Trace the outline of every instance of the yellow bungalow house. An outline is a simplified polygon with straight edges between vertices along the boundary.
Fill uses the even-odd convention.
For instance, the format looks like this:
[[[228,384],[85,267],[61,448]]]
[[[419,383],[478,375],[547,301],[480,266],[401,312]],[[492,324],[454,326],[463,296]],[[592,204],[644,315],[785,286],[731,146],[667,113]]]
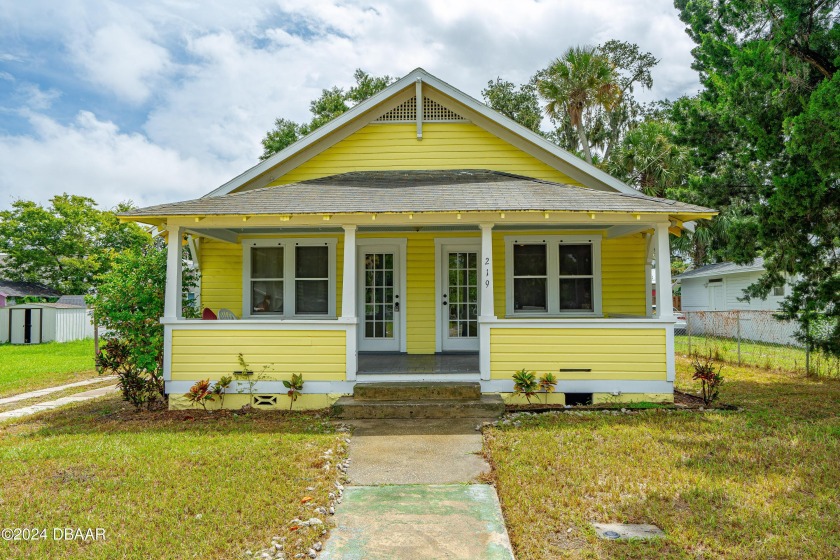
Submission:
[[[645,196],[419,68],[316,131],[197,200],[148,207],[123,215],[125,219],[155,224],[168,231],[169,252],[165,315],[165,381],[171,407],[184,406],[183,396],[198,379],[216,379],[242,369],[236,356],[241,352],[257,375],[267,367],[254,386],[256,407],[288,407],[283,381],[300,372],[306,382],[298,407],[323,407],[373,381],[472,382],[485,395],[511,396],[514,371],[553,372],[559,380],[554,402],[664,400],[673,399],[674,365],[672,308],[661,304],[652,315],[650,278],[653,258],[658,256],[657,286],[670,287],[669,231],[678,235],[684,223],[713,216],[714,210]],[[235,319],[185,320],[180,309],[181,246],[186,237],[200,270],[200,306],[231,311]],[[224,404],[236,408],[245,402],[233,387]]]

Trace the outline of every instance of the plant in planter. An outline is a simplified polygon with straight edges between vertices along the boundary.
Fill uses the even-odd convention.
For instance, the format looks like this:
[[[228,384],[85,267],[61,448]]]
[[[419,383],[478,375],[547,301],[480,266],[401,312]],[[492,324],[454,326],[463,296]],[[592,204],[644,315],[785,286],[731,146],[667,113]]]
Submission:
[[[302,390],[304,383],[302,374],[292,374],[290,381],[285,380],[281,383],[288,389],[287,394],[290,398],[290,411],[294,403],[299,396],[299,394]]]
[[[545,403],[547,404],[549,394],[553,393],[556,389],[558,381],[555,375],[550,372],[545,372],[539,379],[539,386],[545,394]]]
[[[230,386],[233,380],[232,376],[222,376],[219,381],[217,381],[212,390],[213,395],[218,396],[220,404],[220,408],[224,408],[224,398],[227,390]]]
[[[536,394],[539,386],[536,377],[535,372],[528,371],[523,368],[513,374],[512,378],[514,382],[514,390],[515,394],[524,396],[530,405],[530,398]]]
[[[200,405],[207,412],[207,403],[213,401],[214,397],[210,385],[210,380],[208,379],[197,381],[190,389],[186,397],[193,405]]]
[[[693,379],[701,381],[701,396],[706,405],[710,405],[718,398],[720,387],[723,382],[723,376],[721,375],[722,365],[716,369],[710,354],[706,359],[695,358],[692,362],[692,366],[694,369]]]

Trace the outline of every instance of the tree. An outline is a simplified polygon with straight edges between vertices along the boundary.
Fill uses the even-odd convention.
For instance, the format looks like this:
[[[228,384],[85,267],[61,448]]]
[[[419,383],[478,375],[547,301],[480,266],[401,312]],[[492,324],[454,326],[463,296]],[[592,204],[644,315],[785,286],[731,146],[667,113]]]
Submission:
[[[165,244],[158,238],[153,242],[149,241],[141,247],[132,247],[114,256],[112,267],[108,274],[100,276],[96,294],[89,299],[100,324],[108,333],[103,349],[97,357],[97,365],[100,371],[107,370],[118,375],[124,398],[138,407],[165,395],[163,377],[163,325],[159,322],[164,313],[167,252]],[[185,309],[187,290],[195,284],[194,274],[184,266],[183,294]]]
[[[7,253],[4,276],[11,281],[41,282],[58,291],[70,294],[86,294],[98,283],[97,279],[109,270],[114,255],[120,251],[148,243],[149,236],[137,224],[120,224],[114,212],[99,210],[93,200],[86,197],[64,194],[51,198],[49,206],[45,207],[31,201],[19,200],[13,202],[11,210],[0,211],[0,252]],[[116,212],[128,210],[132,204],[124,203],[115,208]]]
[[[263,153],[259,159],[264,160],[268,158],[347,111],[352,107],[374,95],[392,83],[396,79],[387,75],[383,76],[373,76],[358,68],[354,74],[355,84],[346,90],[337,86],[322,90],[321,96],[310,102],[310,111],[313,116],[310,122],[305,124],[299,124],[282,117],[277,118],[273,129],[268,132],[261,142],[263,146]]]
[[[513,83],[498,77],[494,80],[489,81],[487,87],[481,92],[486,104],[495,110],[531,130],[539,133],[542,117],[536,87],[534,83],[523,84],[517,89]]]
[[[579,47],[572,47],[559,58],[555,59],[548,67],[537,76],[536,82],[539,93],[547,102],[545,110],[549,117],[556,121],[561,121],[566,118],[575,131],[584,157],[589,164],[593,162],[590,141],[590,127],[593,123],[586,120],[587,112],[597,108],[610,109],[619,102],[619,92],[616,75],[607,58],[598,52],[597,48],[587,46]]]
[[[800,322],[800,338],[809,344],[840,355],[840,160],[836,158],[838,142],[838,86],[836,74],[840,48],[837,7],[835,1],[769,0],[764,2],[676,0],[676,5],[696,46],[692,53],[704,88],[697,97],[675,103],[674,119],[682,142],[690,148],[699,172],[689,185],[695,197],[721,209],[740,204],[746,209],[730,226],[726,256],[740,264],[764,255],[766,272],[747,292],[752,297],[765,297],[773,286],[785,280],[793,282],[793,293],[784,300],[782,315]],[[810,327],[819,315],[826,326],[816,332]]]
[[[690,168],[688,149],[675,143],[673,125],[667,121],[649,120],[639,124],[626,133],[621,144],[607,164],[609,172],[650,196],[665,197],[668,192],[684,184]]]

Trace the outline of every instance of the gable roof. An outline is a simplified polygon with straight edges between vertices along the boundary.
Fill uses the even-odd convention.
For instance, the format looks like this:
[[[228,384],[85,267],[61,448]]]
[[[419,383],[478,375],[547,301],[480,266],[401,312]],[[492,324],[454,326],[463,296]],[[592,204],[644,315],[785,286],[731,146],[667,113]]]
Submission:
[[[84,295],[62,295],[57,301],[56,303],[59,304],[69,305],[81,307],[87,307]]]
[[[387,111],[384,107],[377,108],[409,88],[429,86],[460,104],[467,114],[481,127],[496,128],[490,132],[506,134],[517,140],[521,148],[590,188],[630,194],[638,192],[619,180],[547,140],[543,137],[425,71],[421,68],[417,68],[370,98],[356,105],[346,112],[279,152],[261,162],[207,194],[204,198],[220,196],[231,193],[244,186],[256,181],[256,188],[264,186],[274,178],[266,177],[272,169],[307,150],[314,151],[309,157],[315,157],[317,144],[324,144],[323,149],[330,147],[329,137],[363,118],[371,121]]]
[[[495,171],[483,170],[413,170],[409,171],[372,171],[352,172],[289,184],[176,203],[164,204],[131,211],[122,215],[140,217],[288,214],[388,213],[474,211],[555,211],[665,213],[670,215],[689,214],[713,214],[714,210],[671,200],[649,197],[634,190],[632,194],[599,191]]]
[[[732,274],[750,272],[760,272],[764,271],[764,263],[763,258],[758,257],[751,263],[747,265],[740,265],[730,262],[715,263],[697,268],[683,273],[674,278],[680,280],[690,278],[716,276],[728,275]]]
[[[58,297],[62,294],[53,290],[42,284],[26,282],[17,282],[0,280],[0,294],[10,297]]]

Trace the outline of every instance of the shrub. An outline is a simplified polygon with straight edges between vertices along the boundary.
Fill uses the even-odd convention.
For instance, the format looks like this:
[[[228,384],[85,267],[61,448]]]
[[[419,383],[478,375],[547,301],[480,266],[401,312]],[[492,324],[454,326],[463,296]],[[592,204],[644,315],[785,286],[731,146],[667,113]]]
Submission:
[[[694,370],[693,379],[701,381],[701,395],[706,405],[713,403],[719,397],[719,389],[723,382],[723,377],[721,374],[722,365],[715,369],[715,365],[710,356],[703,360],[696,358],[693,360],[692,365]]]
[[[218,382],[214,385],[212,391],[213,395],[218,396],[220,403],[220,408],[224,408],[224,399],[227,390],[230,386],[233,380],[232,376],[222,376]]]
[[[531,403],[530,398],[535,395],[539,386],[537,382],[535,372],[530,372],[523,368],[513,374],[514,386],[514,391],[517,395],[521,395],[525,396],[529,404]]]
[[[160,393],[156,380],[151,377],[147,371],[136,367],[127,343],[122,340],[114,338],[106,340],[95,359],[96,368],[99,373],[110,372],[116,374],[118,378],[118,383],[124,399],[130,403],[138,409],[145,405],[149,408],[156,400]]]
[[[556,376],[550,372],[546,372],[540,377],[539,381],[539,385],[545,394],[545,401],[547,405],[548,396],[555,391],[557,383],[558,382]]]
[[[287,394],[290,398],[290,411],[294,403],[297,399],[304,384],[302,374],[292,374],[291,380],[282,382],[284,386],[288,389]]]
[[[209,379],[197,381],[190,389],[188,394],[186,396],[187,400],[194,404],[199,404],[206,412],[207,403],[214,400],[213,392],[212,392]]]

